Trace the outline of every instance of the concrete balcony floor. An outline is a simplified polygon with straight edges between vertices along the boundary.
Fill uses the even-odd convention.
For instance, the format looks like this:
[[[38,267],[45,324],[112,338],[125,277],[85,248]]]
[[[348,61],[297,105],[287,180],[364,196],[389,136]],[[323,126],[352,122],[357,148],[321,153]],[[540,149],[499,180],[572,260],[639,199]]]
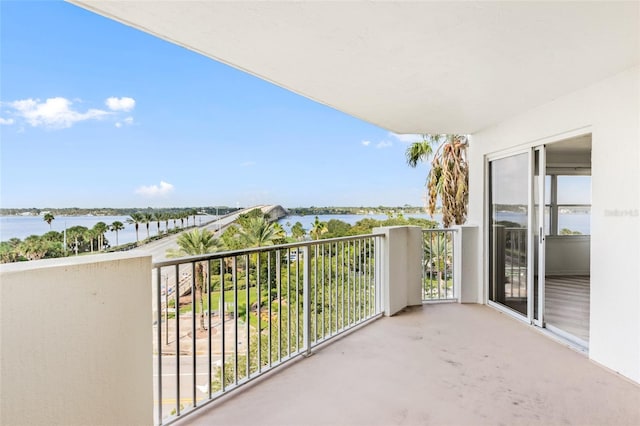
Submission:
[[[509,425],[527,424],[550,425],[566,424],[581,425],[640,425],[640,387],[593,363],[585,356],[543,335],[538,331],[491,308],[478,305],[440,304],[411,308],[394,317],[380,319],[318,350],[309,358],[295,362],[246,389],[204,408],[180,423],[192,425]]]

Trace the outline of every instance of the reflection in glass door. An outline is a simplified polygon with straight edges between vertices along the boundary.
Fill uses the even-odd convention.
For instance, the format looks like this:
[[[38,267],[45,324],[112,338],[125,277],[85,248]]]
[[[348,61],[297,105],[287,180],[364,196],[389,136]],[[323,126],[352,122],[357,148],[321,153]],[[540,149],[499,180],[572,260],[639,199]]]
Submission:
[[[530,172],[529,152],[495,160],[489,162],[489,300],[507,307],[523,315],[528,317],[528,223]]]

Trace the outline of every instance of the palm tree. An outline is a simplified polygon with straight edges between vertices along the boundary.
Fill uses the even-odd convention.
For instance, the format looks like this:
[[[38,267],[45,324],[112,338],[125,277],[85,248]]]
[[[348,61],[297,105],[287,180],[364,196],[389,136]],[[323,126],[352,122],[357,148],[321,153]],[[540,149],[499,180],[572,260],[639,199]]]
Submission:
[[[153,219],[153,215],[150,213],[143,213],[143,223],[145,223],[147,232],[147,239],[151,238],[150,237],[149,231],[150,223]]]
[[[416,167],[419,162],[428,160],[433,155],[433,148],[439,146],[445,139],[446,135],[440,135],[422,134],[423,141],[414,142],[408,147],[405,153],[407,163],[411,167]]]
[[[243,222],[240,232],[240,236],[244,241],[246,247],[260,247],[274,244],[274,241],[284,237],[284,231],[282,227],[278,227],[263,217],[252,217]]]
[[[447,291],[446,284],[447,273],[451,263],[452,253],[452,243],[445,233],[438,232],[434,234],[430,233],[425,234],[423,248],[423,265],[431,283],[434,278],[435,273],[438,285],[438,292],[443,291]]]
[[[161,212],[154,212],[153,214],[153,218],[156,222],[157,226],[157,232],[158,236],[159,236],[161,232],[160,229],[160,223],[164,218],[164,214]]]
[[[124,225],[122,222],[118,221],[115,221],[111,224],[110,229],[110,230],[116,233],[116,246],[120,245],[119,244],[118,239],[118,233],[120,230],[124,230]]]
[[[180,215],[176,212],[172,212],[171,214],[171,218],[173,221],[173,228],[175,232],[176,226],[177,228],[177,224],[176,222],[179,216]]]
[[[47,245],[45,241],[43,241],[41,237],[36,235],[32,235],[25,238],[19,247],[21,254],[29,260],[36,260],[41,259],[46,256],[47,249]]]
[[[435,236],[430,233],[425,235],[423,247],[424,247],[424,263],[429,271],[434,271],[444,272],[447,266],[450,262],[452,251],[452,242],[447,239],[447,236],[442,233],[437,233]]]
[[[177,242],[180,250],[167,250],[167,257],[178,257],[192,255],[198,255],[215,252],[219,246],[218,240],[214,238],[214,234],[206,229],[195,229],[190,232],[183,233],[178,237]],[[208,270],[206,262],[197,262],[195,272],[195,282],[196,292],[199,293],[200,319],[200,329],[205,330],[204,313],[204,304],[205,282],[209,282],[205,274]]]
[[[196,226],[196,216],[198,212],[196,209],[191,209],[190,214],[194,216],[193,217],[194,226]]]
[[[97,238],[98,248],[97,246],[98,251],[102,251],[104,247],[105,243],[104,240],[104,236],[105,232],[107,232],[109,228],[104,222],[99,222],[94,225],[93,230]]]
[[[296,222],[291,228],[292,237],[299,241],[303,239],[306,233],[306,231],[303,227],[303,226],[300,222]]]
[[[85,236],[88,229],[83,226],[75,226],[67,229],[67,235],[69,243],[68,244],[70,249],[73,249],[76,255],[77,255],[83,243],[85,243]]]
[[[142,213],[137,212],[131,214],[129,219],[127,219],[127,223],[134,224],[136,233],[136,243],[140,242],[139,241],[139,227],[140,223],[143,223],[144,219],[144,215],[143,217]]]
[[[163,219],[165,222],[165,233],[167,234],[169,233],[168,229],[169,223],[170,218],[171,220],[171,214],[169,213],[163,213],[162,215]]]
[[[51,229],[51,224],[54,219],[55,219],[54,215],[49,212],[45,214],[43,220],[48,223],[50,227],[50,231]]]
[[[448,227],[453,223],[460,225],[464,223],[466,219],[468,203],[468,176],[469,170],[466,158],[466,149],[468,145],[468,138],[463,135],[451,134],[447,135],[422,135],[422,141],[412,143],[406,150],[406,160],[409,166],[414,167],[421,161],[425,161],[433,154],[433,158],[431,162],[431,169],[428,174],[426,184],[428,193],[427,212],[431,215],[435,214],[437,197],[440,197],[442,205],[443,223],[444,227]],[[437,150],[433,153],[433,146],[439,144]]]
[[[319,216],[315,216],[315,219],[311,229],[309,233],[312,238],[316,240],[319,240],[322,234],[328,233],[328,229],[325,222],[321,222],[318,217]]]
[[[97,234],[96,230],[93,228],[91,229],[87,229],[84,233],[84,239],[88,241],[90,245],[90,250],[92,254],[93,252],[93,242],[95,238],[96,240]]]

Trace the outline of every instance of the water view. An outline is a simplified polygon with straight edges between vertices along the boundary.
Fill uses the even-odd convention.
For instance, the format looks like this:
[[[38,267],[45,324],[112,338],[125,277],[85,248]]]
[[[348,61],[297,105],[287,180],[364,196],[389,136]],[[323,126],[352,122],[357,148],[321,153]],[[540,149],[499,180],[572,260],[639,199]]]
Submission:
[[[61,232],[74,226],[83,226],[91,229],[97,222],[103,222],[110,226],[115,220],[124,223],[125,229],[118,232],[118,241],[120,245],[136,241],[135,225],[126,223],[130,216],[58,216],[51,222],[51,227],[44,221],[42,216],[0,216],[0,241],[6,241],[12,238],[23,239],[31,235],[42,235],[51,230]],[[590,214],[561,214],[559,218],[559,229],[566,228],[586,235],[590,233]],[[365,218],[380,220],[385,220],[389,216],[382,214],[330,214],[326,215],[318,215],[320,221],[327,222],[333,219],[342,221],[352,225]],[[287,233],[291,233],[291,228],[296,222],[300,222],[307,231],[311,228],[315,219],[314,215],[291,215],[278,220]],[[516,213],[500,212],[501,219],[526,225],[526,216]],[[434,220],[441,224],[441,214],[436,214],[433,219],[427,213],[421,214],[408,214],[404,216]],[[197,218],[198,223],[202,224],[214,219],[216,216],[200,215]],[[116,243],[115,232],[109,231],[106,236],[112,246]],[[146,238],[146,226],[141,223],[139,231],[141,240]],[[152,236],[157,234],[156,222],[152,222],[149,229]],[[165,224],[161,222],[161,230]],[[171,221],[169,227],[174,227]]]
[[[51,230],[62,233],[66,229],[76,226],[83,226],[90,229],[98,222],[103,222],[109,226],[116,221],[123,223],[125,228],[118,232],[118,241],[119,245],[135,242],[136,238],[135,226],[126,222],[131,216],[103,216],[87,215],[85,216],[56,216],[52,222],[50,227],[44,220],[43,216],[0,216],[0,241],[6,241],[12,238],[18,238],[22,240],[31,235],[42,235]],[[112,247],[116,245],[116,237],[115,232],[109,230],[105,235]],[[211,221],[216,216],[204,215],[197,215],[197,221],[201,224]],[[139,235],[141,240],[146,238],[146,225],[140,223],[139,230]],[[157,235],[157,225],[155,221],[150,223],[149,232],[151,236]],[[165,229],[165,222],[160,222],[161,230]],[[173,229],[173,223],[170,219],[169,227]],[[176,224],[180,227],[180,221]]]

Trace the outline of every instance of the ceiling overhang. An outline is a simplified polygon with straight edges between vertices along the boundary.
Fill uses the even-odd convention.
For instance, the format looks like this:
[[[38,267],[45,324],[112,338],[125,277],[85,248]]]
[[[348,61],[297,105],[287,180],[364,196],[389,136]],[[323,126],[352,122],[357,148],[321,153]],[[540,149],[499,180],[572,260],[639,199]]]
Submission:
[[[507,1],[456,2],[442,1],[415,2],[267,2],[67,0],[72,3],[212,58],[341,111],[398,133],[471,133],[640,64],[640,2],[529,2]]]

